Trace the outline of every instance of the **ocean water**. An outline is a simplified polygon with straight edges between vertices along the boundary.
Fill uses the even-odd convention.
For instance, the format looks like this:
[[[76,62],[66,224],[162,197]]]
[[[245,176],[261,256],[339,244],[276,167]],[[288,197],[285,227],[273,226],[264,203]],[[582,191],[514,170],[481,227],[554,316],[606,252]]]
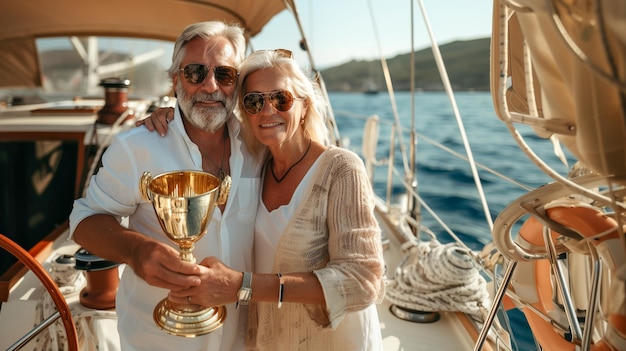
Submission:
[[[469,164],[465,161],[449,154],[423,140],[418,135],[425,136],[462,155],[466,155],[458,125],[446,93],[432,92],[415,94],[415,129],[418,133],[416,149],[418,192],[446,223],[457,234],[474,249],[479,249],[492,239]],[[486,92],[464,92],[455,94],[455,99],[475,161],[522,184],[532,188],[551,182],[550,178],[539,170],[521,150],[511,136],[505,125],[495,114],[490,94]],[[348,147],[361,155],[363,127],[367,117],[377,115],[381,121],[377,153],[377,159],[387,158],[389,150],[391,125],[394,119],[389,96],[386,92],[375,95],[333,92],[329,94],[340,136],[349,142]],[[485,171],[478,169],[492,219],[513,201],[528,190]],[[539,138],[530,128],[524,128],[521,133],[534,151],[559,172],[566,173],[569,168],[552,155],[552,145],[549,140]],[[411,127],[411,97],[409,92],[400,92],[395,95],[400,122],[405,129],[403,135],[405,146],[411,142],[408,133]],[[376,191],[380,196],[385,194],[387,166],[379,166],[374,178]],[[444,233],[427,213],[423,213],[425,223],[437,233]],[[402,170],[403,164],[400,155],[400,147],[396,146],[396,166]],[[401,186],[396,185],[398,192]]]
[[[467,161],[457,158],[426,142],[418,136],[416,155],[418,192],[426,202],[451,229],[457,235],[472,249],[480,250],[485,243],[492,241],[490,229]],[[529,187],[536,188],[552,180],[539,170],[520,149],[503,122],[499,120],[494,111],[491,95],[486,92],[464,92],[455,94],[455,100],[469,140],[474,160]],[[340,135],[349,143],[348,147],[360,154],[364,121],[368,116],[377,115],[381,120],[377,156],[378,160],[387,157],[390,143],[391,124],[394,119],[388,93],[373,95],[354,93],[329,93]],[[415,94],[414,104],[415,126],[417,133],[435,141],[461,154],[466,154],[457,122],[454,116],[451,102],[445,93],[425,92]],[[480,169],[479,170],[492,221],[507,206],[528,190]],[[569,165],[562,164],[553,154],[551,142],[538,137],[530,128],[522,128],[521,133],[532,149],[557,171],[566,173],[573,160],[569,157]],[[408,133],[411,127],[411,93],[401,92],[395,95],[399,118],[405,130],[403,136],[405,146],[411,142]],[[443,242],[452,241],[450,237],[431,215],[423,211],[423,223],[440,236],[439,240]],[[385,196],[387,166],[380,166],[375,173],[375,190],[380,196]],[[512,312],[510,316],[513,328],[528,330],[525,320],[520,312]],[[521,340],[517,340],[519,350],[535,350],[531,335],[526,332]],[[400,148],[396,147],[396,166],[402,170],[403,164],[399,155]],[[395,184],[394,189],[398,193],[401,187]]]

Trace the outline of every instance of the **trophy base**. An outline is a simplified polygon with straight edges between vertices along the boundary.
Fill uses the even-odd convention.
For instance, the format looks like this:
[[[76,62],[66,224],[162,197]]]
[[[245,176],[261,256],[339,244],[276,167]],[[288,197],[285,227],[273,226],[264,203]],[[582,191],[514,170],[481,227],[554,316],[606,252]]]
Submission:
[[[187,337],[194,337],[212,332],[222,326],[226,317],[226,308],[223,306],[204,308],[196,305],[186,306],[181,309],[177,307],[166,298],[160,301],[155,308],[153,317],[157,325],[163,330],[173,335]]]

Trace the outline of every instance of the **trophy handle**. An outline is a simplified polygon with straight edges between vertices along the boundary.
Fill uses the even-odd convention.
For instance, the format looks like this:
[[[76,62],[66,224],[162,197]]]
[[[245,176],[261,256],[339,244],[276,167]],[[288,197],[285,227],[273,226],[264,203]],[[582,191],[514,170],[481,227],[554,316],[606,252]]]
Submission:
[[[146,171],[145,171],[142,176],[140,182],[140,191],[144,199],[150,201],[152,200],[150,195],[148,191],[149,185],[152,180],[152,176],[150,172]]]
[[[230,176],[226,175],[224,179],[221,182],[218,191],[218,196],[216,202],[219,205],[225,204],[227,200],[230,190],[232,182],[232,180]]]

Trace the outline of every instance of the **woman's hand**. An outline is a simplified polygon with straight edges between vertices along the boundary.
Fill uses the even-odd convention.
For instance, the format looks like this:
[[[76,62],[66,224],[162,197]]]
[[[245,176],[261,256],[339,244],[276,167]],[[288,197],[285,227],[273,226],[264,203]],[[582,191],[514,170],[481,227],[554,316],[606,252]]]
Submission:
[[[216,257],[207,257],[198,266],[200,270],[199,276],[201,280],[200,285],[178,290],[171,290],[168,297],[171,302],[178,304],[194,304],[201,305],[205,307],[220,306],[237,301],[237,293],[242,283],[243,273],[232,269],[227,266]]]
[[[143,125],[150,131],[156,131],[162,136],[166,136],[168,129],[168,123],[174,119],[174,108],[168,107],[160,108],[153,111],[151,115],[142,120],[136,121],[134,125],[139,126]]]

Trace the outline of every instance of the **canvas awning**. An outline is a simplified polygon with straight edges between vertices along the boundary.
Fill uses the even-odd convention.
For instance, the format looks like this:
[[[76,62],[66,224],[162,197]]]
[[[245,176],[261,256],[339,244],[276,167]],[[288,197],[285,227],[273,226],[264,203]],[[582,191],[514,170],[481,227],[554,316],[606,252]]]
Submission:
[[[291,1],[273,0],[135,0],[80,1],[76,0],[30,0],[4,2],[0,14],[0,87],[37,87],[42,85],[39,64],[34,39],[42,37],[69,36],[105,36],[155,39],[173,41],[186,26],[194,22],[210,20],[222,20],[229,23],[238,22],[244,27],[248,36],[252,37],[259,33],[269,20],[288,6]]]

